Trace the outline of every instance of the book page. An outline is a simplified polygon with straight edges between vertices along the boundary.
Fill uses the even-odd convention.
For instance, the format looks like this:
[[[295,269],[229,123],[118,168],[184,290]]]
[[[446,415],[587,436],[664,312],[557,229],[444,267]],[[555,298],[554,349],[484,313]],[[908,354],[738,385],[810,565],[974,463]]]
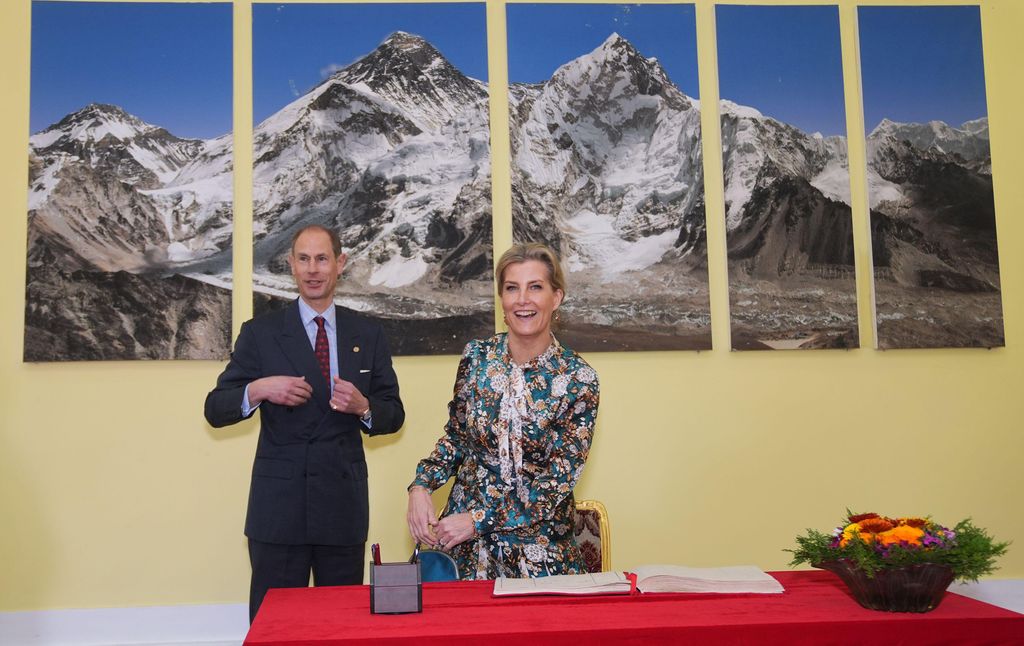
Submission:
[[[538,594],[567,594],[571,595],[594,594],[626,594],[630,592],[630,581],[620,572],[602,572],[573,575],[558,575],[545,577],[516,579],[510,578],[496,578],[493,592],[494,596]]]
[[[755,566],[746,565],[709,568],[697,568],[675,565],[645,565],[634,569],[637,579],[637,589],[643,592],[712,592],[735,593],[777,593],[785,591],[778,581]]]

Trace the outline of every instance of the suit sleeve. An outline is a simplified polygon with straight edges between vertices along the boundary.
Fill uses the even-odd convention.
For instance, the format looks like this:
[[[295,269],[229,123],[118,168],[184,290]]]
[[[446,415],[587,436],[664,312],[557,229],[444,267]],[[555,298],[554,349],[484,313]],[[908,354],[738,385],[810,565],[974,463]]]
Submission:
[[[366,431],[369,435],[381,435],[397,432],[404,423],[405,416],[404,407],[400,398],[397,376],[393,368],[391,354],[382,328],[378,326],[376,330],[375,351],[372,379],[369,392],[365,394],[370,403],[372,418],[372,427]],[[242,395],[239,395],[239,409]]]
[[[205,401],[204,411],[206,419],[211,426],[218,428],[237,423],[243,419],[241,410],[244,391],[249,383],[263,376],[258,346],[250,322],[245,322],[242,327],[228,364],[217,380],[216,386],[208,394]]]

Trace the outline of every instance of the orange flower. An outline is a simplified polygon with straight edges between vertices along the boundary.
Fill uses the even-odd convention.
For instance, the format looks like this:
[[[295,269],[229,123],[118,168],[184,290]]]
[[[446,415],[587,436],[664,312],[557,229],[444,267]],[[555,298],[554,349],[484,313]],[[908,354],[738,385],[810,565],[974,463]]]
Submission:
[[[923,528],[929,524],[927,519],[916,517],[909,517],[907,518],[901,518],[897,521],[899,525],[906,525],[912,527],[919,528]]]
[[[901,525],[889,530],[878,534],[877,539],[884,545],[891,545],[903,542],[913,545],[920,545],[924,533],[921,529],[907,525]]]
[[[878,517],[869,518],[859,522],[860,527],[862,532],[879,533],[894,529],[892,528],[896,525],[887,519]]]

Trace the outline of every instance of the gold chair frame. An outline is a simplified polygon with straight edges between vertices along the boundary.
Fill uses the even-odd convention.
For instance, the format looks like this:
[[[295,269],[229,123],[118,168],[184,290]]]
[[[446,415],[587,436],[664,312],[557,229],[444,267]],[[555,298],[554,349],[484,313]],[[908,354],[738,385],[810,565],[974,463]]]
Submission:
[[[577,511],[587,511],[594,512],[597,516],[600,535],[601,547],[601,571],[610,571],[611,567],[611,547],[610,524],[606,507],[600,501],[589,499],[577,500],[575,507]]]

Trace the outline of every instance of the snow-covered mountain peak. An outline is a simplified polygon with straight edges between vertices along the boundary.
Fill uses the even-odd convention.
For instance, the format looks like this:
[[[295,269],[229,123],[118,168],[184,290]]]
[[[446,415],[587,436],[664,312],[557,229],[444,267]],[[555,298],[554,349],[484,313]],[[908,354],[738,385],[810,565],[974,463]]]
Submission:
[[[147,125],[140,119],[128,113],[118,106],[110,104],[98,103],[91,103],[75,112],[68,114],[56,125],[59,126],[70,123],[107,122],[120,122],[137,126],[143,126]]]
[[[959,129],[939,120],[934,120],[924,123],[904,123],[883,119],[879,124],[868,136],[869,153],[873,150],[875,154],[892,147],[899,142],[905,142],[921,152],[933,149],[939,152],[959,155],[966,161],[979,161],[985,164],[990,155],[987,118],[983,117],[963,123]]]
[[[980,118],[968,121],[961,124],[960,129],[964,131],[980,137],[988,138],[988,130],[989,126],[987,117]]]
[[[612,32],[605,40],[598,49],[605,50],[625,50],[632,49],[632,45],[625,39],[616,32]]]
[[[592,94],[600,100],[604,100],[619,96],[624,92],[648,96],[662,95],[667,89],[676,90],[665,71],[655,58],[646,58],[627,40],[613,32],[601,45],[589,53],[565,64],[557,69],[548,83],[577,89],[580,98],[585,99]],[[675,91],[676,98],[683,98],[682,92]]]
[[[368,92],[390,104],[414,107],[409,116],[422,130],[436,131],[457,115],[486,99],[486,84],[466,76],[449,62],[437,49],[422,37],[404,32],[394,32],[374,50],[354,63],[331,76],[325,83],[341,82],[360,92]]]
[[[377,89],[395,77],[410,81],[426,76],[437,78],[443,75],[462,75],[444,58],[442,54],[427,41],[419,36],[399,31],[391,34],[374,50],[351,65],[336,73],[333,77],[350,84],[363,83],[373,89]]]
[[[113,105],[91,104],[30,138],[29,208],[34,217],[35,234],[44,235],[52,248],[67,248],[73,266],[108,271],[135,271],[181,265],[216,254],[230,245],[232,184],[231,134],[207,141],[180,138]]]
[[[883,135],[892,131],[898,124],[895,122],[887,118],[883,118],[875,128],[869,133],[868,137],[870,138]]]
[[[346,304],[362,311],[417,318],[435,312],[473,311],[489,297],[490,243],[490,167],[487,86],[460,73],[433,45],[415,34],[394,32],[370,52],[261,123],[254,136],[254,281],[257,291],[281,295],[294,294],[283,263],[295,224],[318,221],[338,230],[352,262],[346,278]],[[394,309],[397,292],[403,292],[399,311]]]
[[[603,65],[637,65],[642,68],[651,68],[651,60],[645,57],[627,40],[623,38],[618,34],[613,32],[600,46],[588,55],[596,62]],[[660,65],[656,65],[659,70]]]
[[[722,113],[734,115],[738,117],[753,119],[761,119],[765,116],[759,111],[753,107],[741,105],[723,98],[720,102]]]
[[[424,51],[436,53],[436,51],[430,43],[420,36],[399,30],[394,32],[382,41],[381,45],[386,45],[401,50],[412,52]]]
[[[65,158],[83,162],[95,170],[113,171],[124,181],[145,188],[153,188],[171,181],[183,166],[200,154],[206,143],[202,140],[176,137],[163,128],[148,123],[117,106],[94,103],[66,116],[57,123],[30,137],[30,148],[37,154],[46,154],[54,173]]]
[[[59,141],[64,143],[73,142],[97,142],[109,137],[122,141],[127,141],[142,135],[153,133],[162,129],[149,124],[113,105],[93,103],[75,112],[69,114],[59,121],[31,137],[30,142],[34,148],[45,148]]]

